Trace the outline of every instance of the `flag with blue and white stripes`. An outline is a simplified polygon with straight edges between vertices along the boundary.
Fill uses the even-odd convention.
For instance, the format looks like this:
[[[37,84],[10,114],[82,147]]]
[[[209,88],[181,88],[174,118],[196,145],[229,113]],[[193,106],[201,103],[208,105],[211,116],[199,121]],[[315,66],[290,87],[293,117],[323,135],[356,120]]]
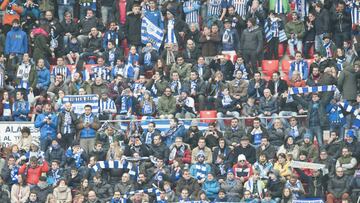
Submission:
[[[337,89],[335,85],[326,85],[324,86],[303,87],[295,87],[289,88],[289,93],[290,95],[295,94],[314,93],[321,92],[326,92],[335,91]]]
[[[154,24],[145,16],[144,16],[142,20],[141,29],[141,42],[144,44],[146,44],[150,42],[155,49],[159,50],[163,40],[164,34],[162,29]]]
[[[359,109],[354,108],[353,106],[349,104],[349,102],[345,100],[344,102],[340,102],[340,105],[344,108],[346,112],[353,114],[355,117],[353,121],[352,122],[352,127],[357,128],[357,129],[360,128],[360,114]]]
[[[131,170],[132,168],[132,163],[125,160],[119,161],[115,160],[117,161],[99,161],[91,168],[96,172],[100,169],[127,169]]]
[[[159,131],[163,132],[167,131],[170,127],[170,121],[168,120],[156,120],[148,119],[146,120],[138,121],[144,131],[148,129],[148,125],[150,122],[154,122],[156,125],[156,129],[161,130]],[[202,122],[198,122],[198,127],[200,131],[202,131],[206,130],[209,124],[207,123]],[[186,129],[188,129],[191,125],[191,121],[179,121],[180,124],[183,124]],[[121,122],[121,129],[123,129],[124,130],[128,128],[129,123],[127,122]]]
[[[92,114],[93,112],[96,116],[98,114],[99,110],[99,99],[97,95],[95,94],[91,94],[89,95],[66,95],[63,99],[63,104],[70,102],[75,113],[78,114],[83,114],[84,112],[84,106],[87,105],[91,105],[92,107]]]
[[[273,37],[277,37],[279,38],[279,42],[283,42],[287,40],[287,37],[285,32],[284,29],[280,29],[280,23],[283,23],[280,21],[272,21],[269,19],[267,19],[264,26],[264,30],[265,34],[266,42],[269,42]]]

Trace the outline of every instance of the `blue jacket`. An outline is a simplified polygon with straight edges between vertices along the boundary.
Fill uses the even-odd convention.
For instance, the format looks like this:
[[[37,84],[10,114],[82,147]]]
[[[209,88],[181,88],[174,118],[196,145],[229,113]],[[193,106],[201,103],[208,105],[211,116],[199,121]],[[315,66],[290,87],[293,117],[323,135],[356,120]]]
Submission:
[[[51,114],[46,113],[42,113],[37,116],[34,124],[35,126],[35,128],[40,128],[40,139],[44,139],[48,137],[49,135],[53,140],[56,136],[57,124],[57,117],[55,114],[49,113]],[[51,122],[50,124],[47,124],[47,122],[44,122],[45,117],[46,117],[50,118]]]
[[[29,102],[25,101],[15,101],[12,107],[12,111],[14,119],[16,120],[16,118],[17,118],[21,115],[25,115],[27,117],[30,112],[30,107]],[[22,119],[21,120],[27,120],[24,118]]]
[[[28,41],[27,34],[23,31],[20,28],[16,30],[13,28],[7,33],[6,37],[5,46],[5,54],[7,55],[12,53],[21,54],[28,52]]]
[[[90,126],[88,127],[82,126],[84,127],[80,129],[80,138],[95,138],[97,131],[100,125],[99,123],[99,119],[93,114],[91,114],[90,117],[89,122]],[[80,120],[79,123],[83,125],[85,124],[85,116],[86,115],[82,114],[79,119]]]
[[[50,84],[50,71],[46,68],[45,67],[41,69],[37,69],[37,83],[40,87],[44,87],[47,86],[47,88]]]
[[[329,103],[326,107],[326,111],[328,114],[328,118],[331,125],[336,126],[344,126],[346,124],[346,120],[343,113],[341,108],[336,104]]]
[[[210,180],[206,180],[204,183],[202,187],[202,189],[206,194],[206,195],[209,199],[213,199],[216,198],[220,188],[220,186],[217,180],[213,179],[215,180],[209,181]]]
[[[185,127],[183,126],[185,125],[179,125],[175,131],[173,133],[170,128],[166,133],[165,131],[166,138],[165,143],[167,147],[170,147],[174,142],[175,144],[175,141],[176,137],[180,137],[184,138],[186,131]]]

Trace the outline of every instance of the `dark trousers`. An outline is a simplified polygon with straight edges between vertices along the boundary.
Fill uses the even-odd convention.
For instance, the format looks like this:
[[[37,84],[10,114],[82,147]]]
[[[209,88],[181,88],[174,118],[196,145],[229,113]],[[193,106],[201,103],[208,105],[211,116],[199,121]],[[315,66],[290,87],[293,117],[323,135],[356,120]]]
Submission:
[[[343,42],[346,41],[350,41],[351,37],[351,36],[350,32],[341,32],[339,33],[334,33],[334,41],[337,47],[343,47]]]
[[[244,59],[246,64],[250,64],[251,69],[250,67],[251,75],[253,75],[256,71],[257,73],[258,68],[257,63],[257,55],[258,55],[255,50],[244,50],[243,55]]]
[[[278,58],[278,52],[279,38],[277,37],[273,37],[269,42],[269,54],[268,59],[273,60],[277,60]]]

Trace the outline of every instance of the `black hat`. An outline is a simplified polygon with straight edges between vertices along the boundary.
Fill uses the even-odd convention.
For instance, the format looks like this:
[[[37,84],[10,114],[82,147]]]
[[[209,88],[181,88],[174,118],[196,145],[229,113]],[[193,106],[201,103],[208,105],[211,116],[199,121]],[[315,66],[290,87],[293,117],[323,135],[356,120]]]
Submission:
[[[176,16],[177,13],[176,8],[172,7],[170,7],[170,8],[166,10],[169,12],[174,16]]]
[[[225,24],[226,23],[231,23],[231,20],[229,18],[225,18],[223,23]]]

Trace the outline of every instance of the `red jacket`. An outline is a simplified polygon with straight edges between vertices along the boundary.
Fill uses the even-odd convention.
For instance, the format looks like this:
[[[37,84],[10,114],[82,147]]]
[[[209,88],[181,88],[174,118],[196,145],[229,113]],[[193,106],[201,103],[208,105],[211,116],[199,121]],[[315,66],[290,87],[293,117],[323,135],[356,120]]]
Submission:
[[[39,181],[39,177],[40,177],[42,173],[44,173],[48,172],[49,168],[48,164],[45,160],[43,163],[43,165],[39,166],[35,167],[37,168],[32,168],[26,164],[22,165],[20,169],[19,170],[19,174],[25,174],[26,172],[27,179],[27,183],[32,185],[36,185]]]
[[[240,179],[240,177],[242,177],[244,178],[244,182],[248,180],[250,176],[254,175],[253,174],[253,170],[252,165],[248,162],[246,161],[243,166],[238,163],[236,163],[233,167],[234,172],[235,176],[236,179]]]

